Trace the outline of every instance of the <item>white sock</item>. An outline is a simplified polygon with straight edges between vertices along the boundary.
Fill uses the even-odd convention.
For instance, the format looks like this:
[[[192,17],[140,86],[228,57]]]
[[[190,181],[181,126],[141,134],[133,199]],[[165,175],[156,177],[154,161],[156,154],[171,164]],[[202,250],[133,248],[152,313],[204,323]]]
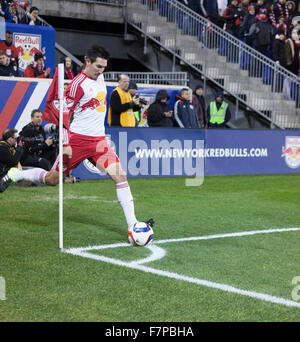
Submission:
[[[18,181],[24,180],[29,181],[34,183],[38,183],[45,184],[45,178],[48,171],[45,170],[40,168],[33,168],[31,169],[25,170],[21,170],[15,169],[12,174],[13,180],[17,182]]]
[[[131,227],[135,222],[136,224],[137,220],[135,216],[133,199],[130,188],[128,182],[123,182],[116,184],[116,189],[117,197],[119,202],[122,207],[127,223],[128,227]]]

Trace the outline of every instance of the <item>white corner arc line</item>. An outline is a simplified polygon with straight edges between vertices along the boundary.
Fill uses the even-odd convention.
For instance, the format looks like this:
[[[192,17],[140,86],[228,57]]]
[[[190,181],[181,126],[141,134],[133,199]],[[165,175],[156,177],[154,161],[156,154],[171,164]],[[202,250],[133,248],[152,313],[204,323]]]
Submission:
[[[142,265],[147,262],[157,260],[165,256],[165,252],[163,249],[153,245],[148,247],[152,253],[149,257],[132,262],[125,262],[121,260],[85,252],[89,250],[98,250],[110,248],[126,247],[131,246],[127,243],[120,243],[118,244],[86,247],[82,248],[73,248],[62,251],[66,253],[100,261],[110,263],[115,265],[127,267],[145,272],[191,283],[199,285],[245,296],[261,300],[267,302],[283,305],[289,307],[293,307],[300,308],[300,303],[298,302],[279,297],[273,296],[268,294],[252,291],[240,289],[229,285],[191,277],[175,273],[149,267]],[[277,229],[259,230],[224,234],[220,234],[187,238],[160,240],[156,241],[155,244],[159,244],[171,242],[176,242],[202,240],[215,239],[219,238],[251,236],[251,235],[272,233],[294,231],[300,231],[300,228],[291,228]]]

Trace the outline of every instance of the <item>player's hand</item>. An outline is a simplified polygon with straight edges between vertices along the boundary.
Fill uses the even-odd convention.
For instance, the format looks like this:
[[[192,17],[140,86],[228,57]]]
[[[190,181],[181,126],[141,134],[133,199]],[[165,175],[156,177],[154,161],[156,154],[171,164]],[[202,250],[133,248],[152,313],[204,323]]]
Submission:
[[[48,67],[45,71],[44,76],[45,74],[45,77],[49,76],[51,71],[50,67],[49,69]]]
[[[69,157],[67,158],[72,158],[72,150],[71,146],[64,146],[63,149],[63,155],[67,155]]]

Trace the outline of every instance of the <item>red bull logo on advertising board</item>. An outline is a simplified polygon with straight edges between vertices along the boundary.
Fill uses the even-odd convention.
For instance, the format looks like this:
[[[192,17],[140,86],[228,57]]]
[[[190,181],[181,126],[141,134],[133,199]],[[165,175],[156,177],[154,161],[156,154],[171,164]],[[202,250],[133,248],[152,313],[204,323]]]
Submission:
[[[295,136],[297,137],[286,137],[285,145],[286,146],[282,147],[282,152],[281,156],[285,158],[285,161],[287,165],[291,168],[298,168],[300,165],[300,136]]]
[[[34,61],[34,57],[35,53],[40,52],[44,53],[41,49],[41,35],[36,35],[21,33],[14,33],[14,45],[15,45],[18,52],[19,60],[19,67],[23,72],[26,68],[26,67]]]

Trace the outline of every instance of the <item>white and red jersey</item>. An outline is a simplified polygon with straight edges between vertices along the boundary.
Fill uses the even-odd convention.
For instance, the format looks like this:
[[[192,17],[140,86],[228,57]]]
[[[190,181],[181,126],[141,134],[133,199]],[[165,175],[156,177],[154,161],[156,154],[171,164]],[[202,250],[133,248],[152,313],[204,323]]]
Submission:
[[[105,136],[105,131],[104,124],[106,112],[106,103],[107,91],[103,75],[102,74],[95,80],[89,77],[84,72],[76,76],[68,86],[66,94],[66,99],[68,104],[70,119],[71,117],[70,132],[76,133],[82,135],[96,137]]]

